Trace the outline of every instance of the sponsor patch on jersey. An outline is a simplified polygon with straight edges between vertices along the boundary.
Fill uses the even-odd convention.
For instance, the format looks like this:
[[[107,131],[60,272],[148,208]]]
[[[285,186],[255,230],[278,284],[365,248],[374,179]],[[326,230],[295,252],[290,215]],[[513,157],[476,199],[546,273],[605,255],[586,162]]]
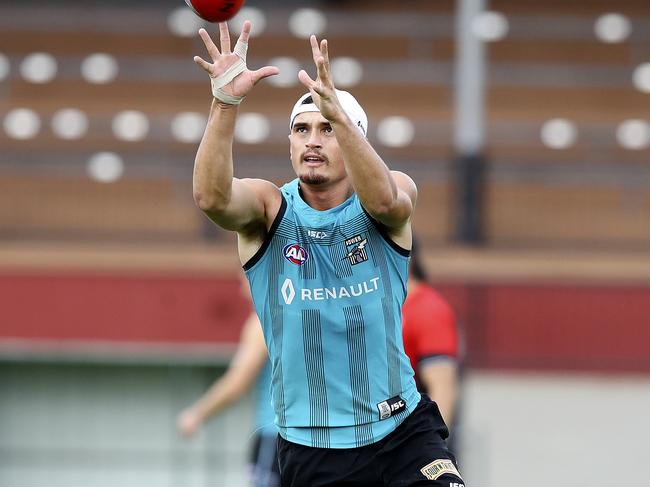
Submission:
[[[290,305],[293,301],[296,295],[295,289],[292,280],[288,278],[286,278],[281,288],[281,293],[284,300],[287,305]]]
[[[309,229],[308,231],[307,229],[307,234],[310,238],[317,239],[324,239],[328,237],[328,233],[324,231],[319,230]]]
[[[388,418],[405,410],[406,409],[406,405],[403,399],[399,395],[377,404],[381,421]]]
[[[303,265],[307,261],[308,257],[308,252],[304,248],[297,244],[288,244],[283,248],[283,252],[285,259],[294,264],[299,265]]]
[[[368,260],[368,256],[366,247],[367,243],[367,239],[360,236],[362,235],[357,235],[353,237],[346,240],[345,241],[346,248],[348,253],[343,259],[349,259],[351,265],[355,265],[363,262]]]
[[[429,480],[436,480],[443,475],[448,474],[454,475],[464,482],[460,474],[451,460],[447,459],[438,459],[428,464],[421,469],[421,473]]]

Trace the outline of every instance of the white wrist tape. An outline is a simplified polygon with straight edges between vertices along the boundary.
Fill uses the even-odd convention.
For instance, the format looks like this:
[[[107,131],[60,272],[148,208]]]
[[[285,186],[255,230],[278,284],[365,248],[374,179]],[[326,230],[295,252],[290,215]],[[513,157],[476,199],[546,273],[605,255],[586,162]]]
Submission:
[[[215,78],[211,78],[212,93],[214,97],[224,103],[234,105],[238,105],[244,100],[245,96],[238,96],[225,93],[221,88],[228,84],[237,76],[247,69],[246,63],[246,59],[248,44],[239,40],[236,44],[233,52],[240,58],[222,74]]]

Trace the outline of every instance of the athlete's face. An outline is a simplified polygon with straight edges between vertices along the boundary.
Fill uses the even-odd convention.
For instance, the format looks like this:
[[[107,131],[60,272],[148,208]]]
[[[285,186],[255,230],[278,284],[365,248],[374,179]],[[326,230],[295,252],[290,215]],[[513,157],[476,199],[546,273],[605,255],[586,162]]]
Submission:
[[[329,122],[318,112],[305,112],[296,116],[290,135],[290,151],[293,168],[300,180],[305,184],[320,185],[339,181],[347,177],[341,151],[333,130]]]

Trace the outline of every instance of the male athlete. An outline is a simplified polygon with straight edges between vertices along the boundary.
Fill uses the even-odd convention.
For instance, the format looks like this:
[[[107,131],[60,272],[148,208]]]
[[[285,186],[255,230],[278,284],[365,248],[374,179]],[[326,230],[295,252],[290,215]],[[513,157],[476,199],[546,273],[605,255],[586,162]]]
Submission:
[[[297,76],[310,91],[299,99],[291,112],[289,137],[291,161],[298,178],[280,188],[265,180],[233,178],[232,142],[238,105],[259,80],[280,72],[270,65],[251,72],[245,62],[251,23],[246,21],[232,53],[227,23],[220,23],[220,51],[203,28],[200,33],[213,63],[195,56],[195,61],[210,75],[214,97],[207,127],[197,153],[194,171],[194,200],[215,224],[237,233],[240,258],[249,281],[255,307],[262,324],[272,366],[272,397],[279,434],[278,451],[282,487],[357,486],[461,486],[463,481],[444,442],[447,430],[436,405],[417,391],[408,358],[404,355],[401,333],[401,307],[405,297],[411,233],[410,221],[417,194],[414,182],[403,173],[391,172],[366,139],[367,115],[351,94],[335,90],[331,79],[327,40],[309,39],[318,77],[314,80],[303,70]]]

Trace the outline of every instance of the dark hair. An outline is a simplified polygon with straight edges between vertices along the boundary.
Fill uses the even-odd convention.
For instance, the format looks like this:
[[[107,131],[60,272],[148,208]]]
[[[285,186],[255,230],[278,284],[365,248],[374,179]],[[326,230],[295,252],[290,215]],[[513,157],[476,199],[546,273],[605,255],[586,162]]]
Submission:
[[[422,261],[421,260],[419,250],[419,245],[414,235],[413,237],[410,261],[409,268],[409,272],[410,276],[418,280],[423,281],[428,281],[426,270]]]

